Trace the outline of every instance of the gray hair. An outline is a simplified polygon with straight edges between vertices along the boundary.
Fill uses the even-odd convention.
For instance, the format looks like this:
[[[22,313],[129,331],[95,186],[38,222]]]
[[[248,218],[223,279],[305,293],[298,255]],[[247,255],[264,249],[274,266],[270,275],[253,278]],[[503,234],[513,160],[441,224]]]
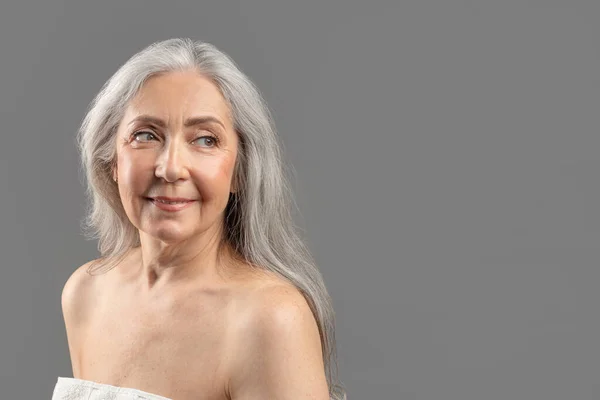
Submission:
[[[128,103],[149,77],[166,72],[194,69],[213,81],[230,107],[234,128],[240,138],[233,178],[238,190],[231,194],[225,212],[225,226],[224,239],[246,262],[277,274],[295,285],[305,297],[316,320],[321,338],[323,358],[331,400],[343,400],[347,398],[344,387],[337,379],[337,359],[335,333],[335,318],[332,303],[321,274],[293,222],[291,207],[296,207],[281,156],[280,144],[269,109],[256,86],[236,65],[230,57],[211,44],[186,38],[175,38],[152,44],[130,58],[104,85],[91,104],[79,130],[77,139],[87,184],[86,194],[90,202],[82,227],[88,239],[97,239],[103,265],[108,265],[123,258],[127,251],[140,245],[139,232],[130,222],[121,203],[117,186],[112,179],[112,169],[117,161],[114,137]]]

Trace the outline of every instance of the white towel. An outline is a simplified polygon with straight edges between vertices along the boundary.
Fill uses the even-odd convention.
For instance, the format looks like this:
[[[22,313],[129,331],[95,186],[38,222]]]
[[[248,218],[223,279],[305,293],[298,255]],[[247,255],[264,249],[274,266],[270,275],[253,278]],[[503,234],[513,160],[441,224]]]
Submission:
[[[75,378],[63,377],[58,377],[53,393],[52,400],[173,400],[168,398],[136,389],[120,387]]]

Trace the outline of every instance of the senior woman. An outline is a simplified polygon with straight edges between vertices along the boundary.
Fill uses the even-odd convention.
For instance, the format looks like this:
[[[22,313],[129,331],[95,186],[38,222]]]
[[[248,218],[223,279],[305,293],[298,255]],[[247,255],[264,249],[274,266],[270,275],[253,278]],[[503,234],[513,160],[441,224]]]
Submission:
[[[65,283],[61,300],[74,378],[58,377],[52,399],[246,399],[345,399],[344,387],[335,379],[332,367],[337,365],[332,304],[321,275],[305,245],[296,232],[290,212],[293,202],[272,118],[257,88],[229,57],[211,44],[189,39],[172,39],[152,44],[133,56],[109,79],[93,101],[77,137],[91,205],[84,226],[88,235],[99,240],[100,258],[78,267]]]

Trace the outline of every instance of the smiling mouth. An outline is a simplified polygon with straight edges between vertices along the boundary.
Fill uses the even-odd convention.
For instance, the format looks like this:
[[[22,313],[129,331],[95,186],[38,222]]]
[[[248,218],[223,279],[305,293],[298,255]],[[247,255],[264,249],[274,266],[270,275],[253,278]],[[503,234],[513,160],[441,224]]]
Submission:
[[[196,200],[183,200],[170,201],[162,199],[154,198],[146,198],[153,206],[162,211],[175,212],[186,209],[192,204],[196,202]]]
[[[193,201],[195,200],[190,200],[174,201],[162,200],[164,199],[147,198],[152,201],[157,202],[164,204],[185,204]]]

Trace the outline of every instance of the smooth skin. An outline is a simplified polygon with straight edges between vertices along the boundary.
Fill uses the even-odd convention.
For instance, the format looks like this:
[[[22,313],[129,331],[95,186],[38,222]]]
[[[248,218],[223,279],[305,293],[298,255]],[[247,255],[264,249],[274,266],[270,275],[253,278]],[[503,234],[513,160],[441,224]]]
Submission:
[[[217,87],[197,71],[168,72],[150,78],[128,105],[115,137],[117,160],[114,172],[123,206],[131,222],[140,232],[141,246],[131,250],[115,268],[104,274],[92,276],[85,271],[91,262],[79,267],[66,282],[62,294],[62,307],[74,377],[117,386],[134,388],[178,400],[218,399],[251,400],[329,399],[317,323],[303,295],[291,284],[274,274],[248,265],[227,248],[220,262],[217,258],[217,247],[222,237],[224,212],[230,192],[236,191],[233,175],[238,143],[229,108]],[[157,196],[183,197],[195,200],[189,207],[176,212],[160,210],[149,198]]]

